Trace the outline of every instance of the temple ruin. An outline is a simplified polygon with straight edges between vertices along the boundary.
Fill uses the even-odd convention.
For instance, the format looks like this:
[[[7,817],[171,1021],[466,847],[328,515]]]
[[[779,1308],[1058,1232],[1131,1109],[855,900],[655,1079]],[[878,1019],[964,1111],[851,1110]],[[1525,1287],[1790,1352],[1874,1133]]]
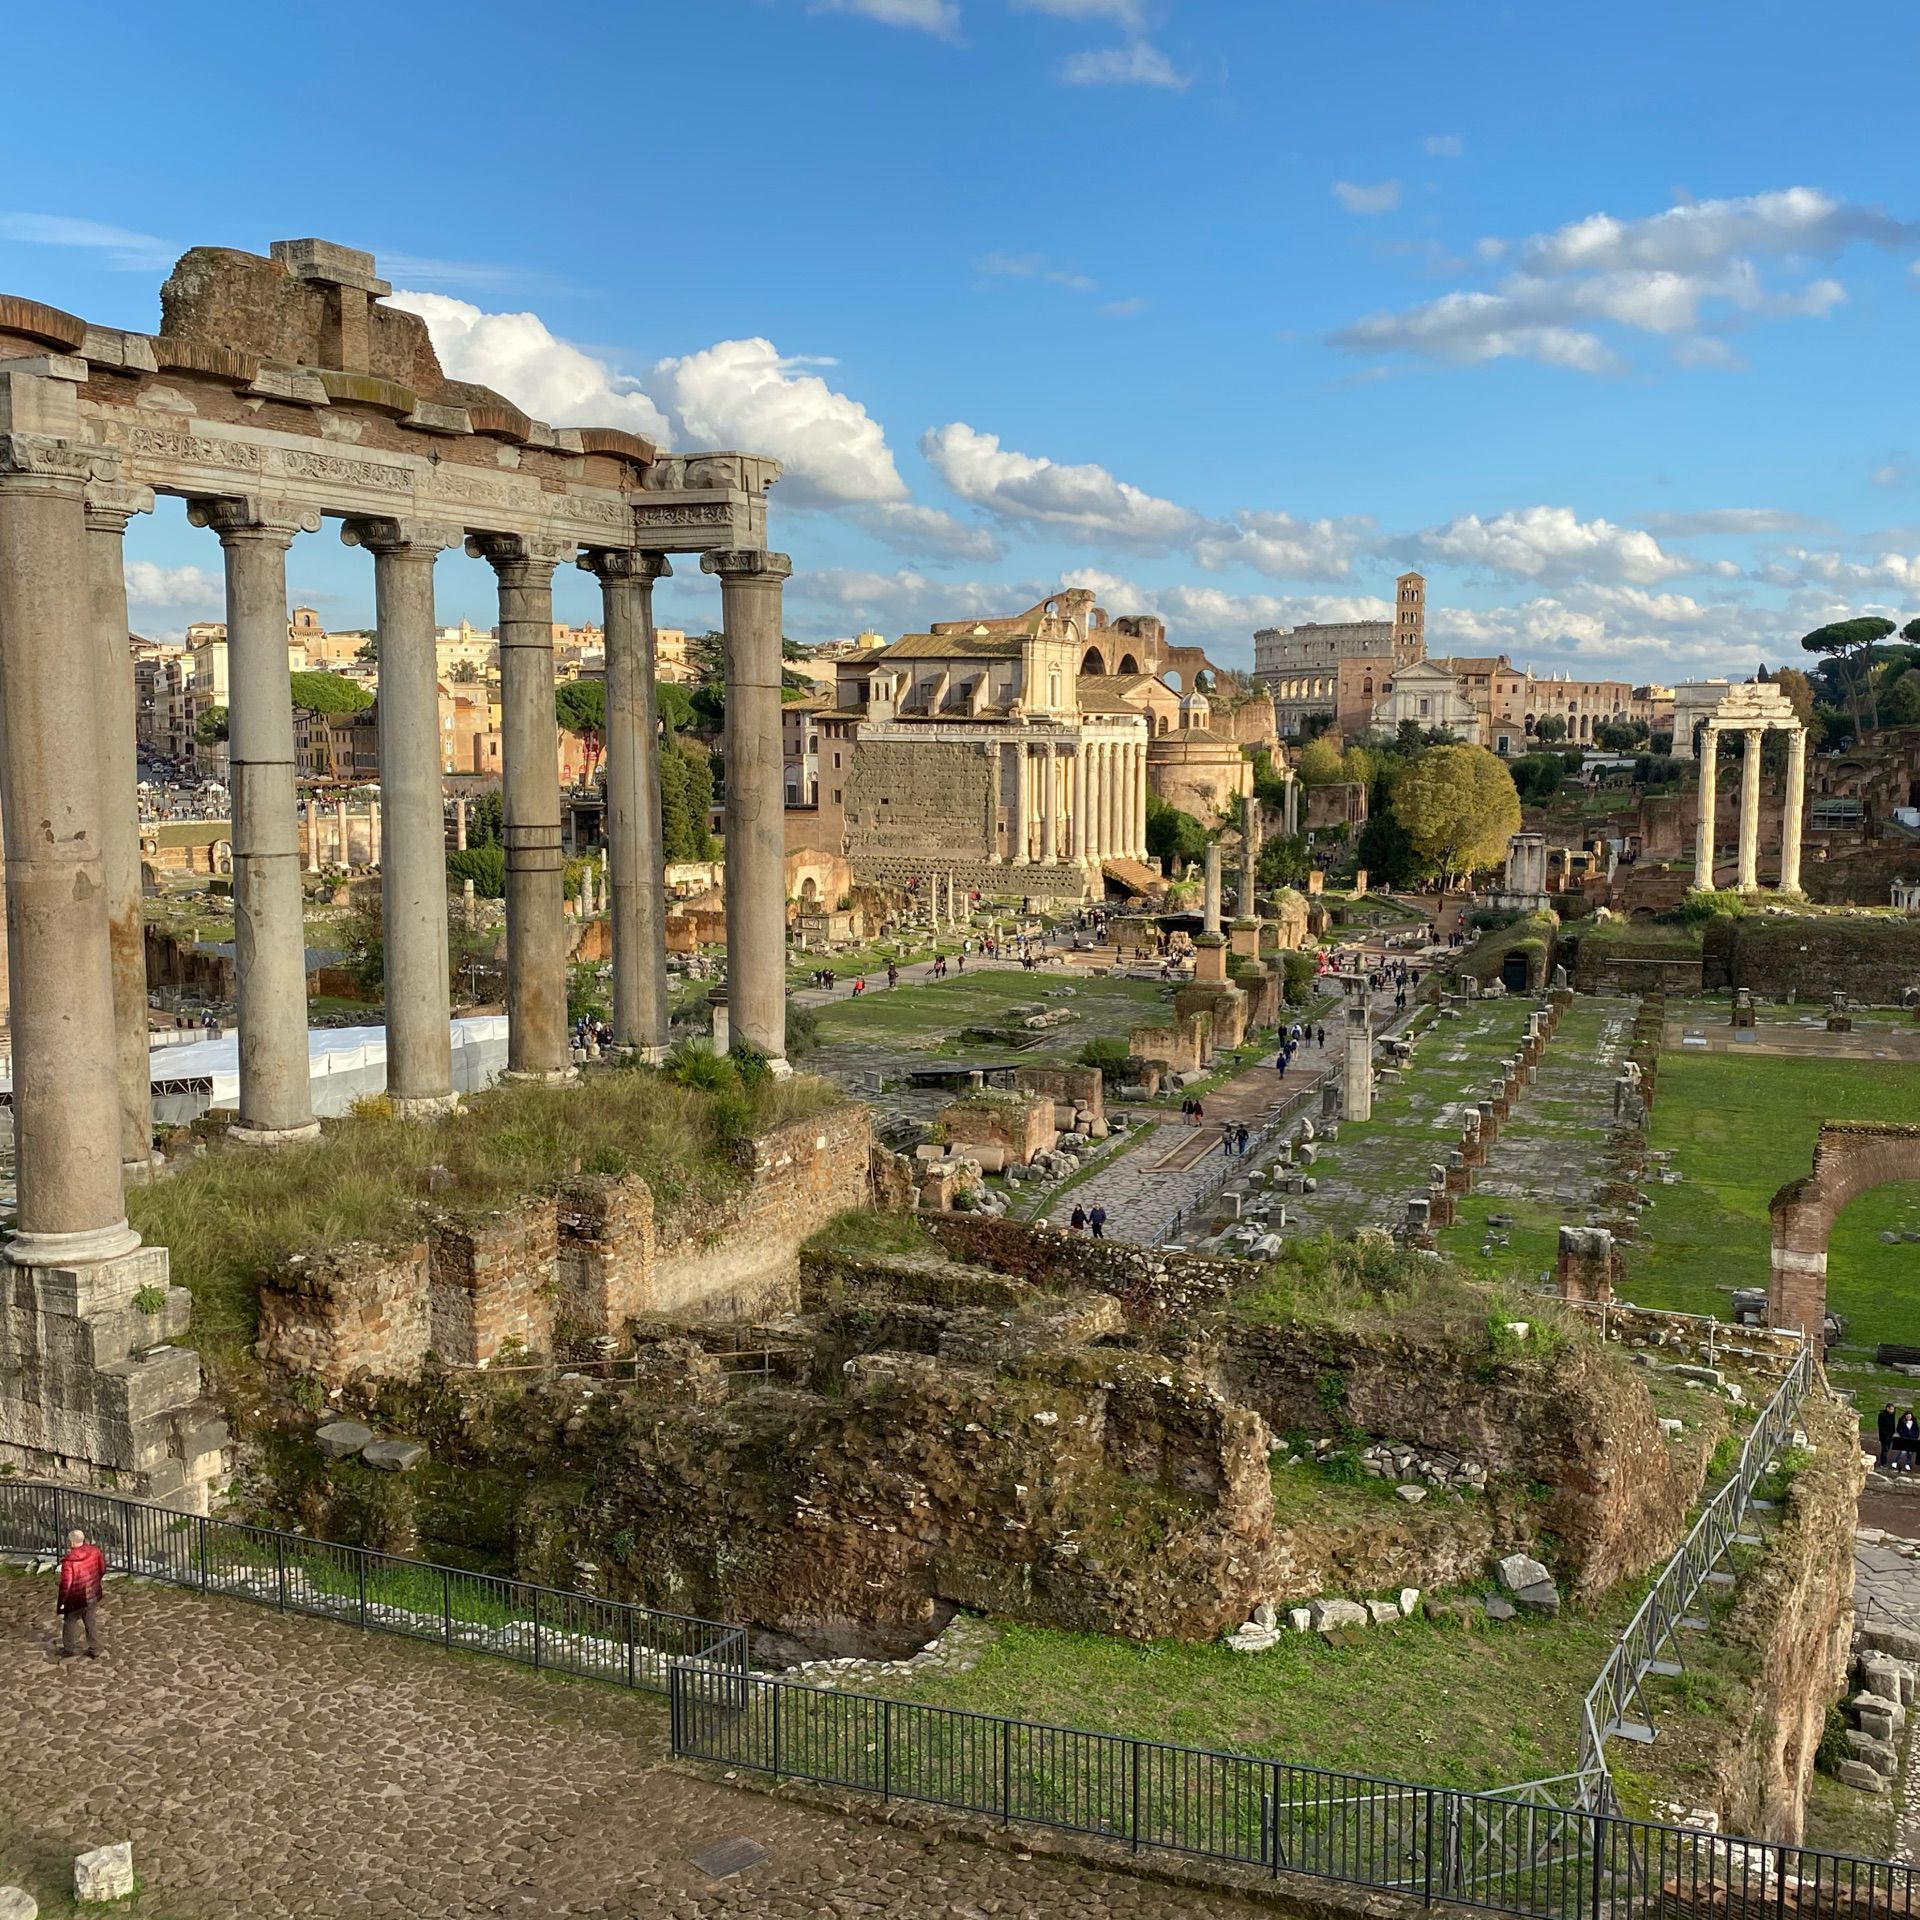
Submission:
[[[185,1294],[166,1291],[167,1252],[142,1245],[125,1218],[124,1182],[150,1166],[151,1113],[123,537],[130,518],[173,494],[223,548],[231,665],[230,732],[239,1053],[238,1140],[266,1147],[316,1134],[309,1084],[300,847],[289,680],[286,557],[294,537],[329,519],[371,556],[383,653],[378,755],[389,1094],[398,1112],[423,1116],[452,1105],[443,825],[436,712],[434,566],[450,547],[485,561],[497,576],[503,717],[509,1073],[537,1081],[570,1076],[552,632],[554,569],[575,563],[600,581],[607,652],[608,802],[616,1042],[648,1061],[665,1054],[668,1015],[651,590],[681,552],[721,581],[728,684],[726,866],[731,1031],[784,1069],[785,981],[780,705],[781,590],[791,562],[766,546],[766,495],[779,463],[741,451],[667,455],[612,427],[545,425],[489,389],[445,376],[420,317],[389,307],[371,255],[315,239],[274,242],[269,258],[218,247],[190,250],[165,282],[157,333],[120,332],[25,298],[0,296],[0,801],[4,809],[18,1206],[0,1348],[0,1449],[36,1467],[122,1473],[139,1489],[202,1505],[220,1455],[199,1412],[198,1360],[174,1347],[164,1368],[130,1356],[160,1294],[169,1333],[185,1330]]]

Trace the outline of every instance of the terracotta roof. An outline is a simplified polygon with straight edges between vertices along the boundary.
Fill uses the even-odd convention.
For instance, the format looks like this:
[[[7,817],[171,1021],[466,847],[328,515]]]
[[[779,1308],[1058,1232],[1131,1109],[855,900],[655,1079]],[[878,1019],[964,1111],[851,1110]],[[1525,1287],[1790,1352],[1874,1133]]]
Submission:
[[[987,635],[933,633],[904,635],[875,659],[879,662],[922,659],[995,659],[1018,658],[1021,652],[1020,636],[1001,632]]]
[[[1078,704],[1083,711],[1111,714],[1137,714],[1141,712],[1140,706],[1125,696],[1150,681],[1150,675],[1107,676],[1082,674],[1076,677],[1076,692]]]

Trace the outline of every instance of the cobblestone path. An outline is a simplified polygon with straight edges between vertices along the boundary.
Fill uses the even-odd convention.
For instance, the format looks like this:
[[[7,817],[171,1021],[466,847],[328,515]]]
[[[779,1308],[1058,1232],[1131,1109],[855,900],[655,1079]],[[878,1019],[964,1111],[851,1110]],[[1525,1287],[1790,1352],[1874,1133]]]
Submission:
[[[643,1697],[157,1586],[108,1585],[108,1659],[61,1662],[53,1651],[52,1578],[0,1573],[0,1885],[22,1884],[59,1913],[77,1852],[129,1838],[144,1890],[125,1912],[140,1920],[551,1920],[581,1914],[620,1920],[851,1920],[1105,1920],[1247,1920],[1264,1910],[1242,1901],[835,1814],[698,1776],[667,1761],[665,1706]],[[735,1836],[756,1842],[768,1856],[728,1880],[712,1880],[691,1856]]]
[[[1863,1526],[1856,1538],[1854,1599],[1856,1616],[1862,1623],[1877,1621],[1920,1630],[1920,1543],[1909,1536],[1920,1532],[1920,1499],[1910,1495],[1876,1497],[1869,1493],[1862,1501],[1862,1520],[1886,1523]],[[1908,1864],[1920,1859],[1920,1773],[1909,1731],[1905,1759],[1897,1788],[1897,1823],[1892,1858]]]

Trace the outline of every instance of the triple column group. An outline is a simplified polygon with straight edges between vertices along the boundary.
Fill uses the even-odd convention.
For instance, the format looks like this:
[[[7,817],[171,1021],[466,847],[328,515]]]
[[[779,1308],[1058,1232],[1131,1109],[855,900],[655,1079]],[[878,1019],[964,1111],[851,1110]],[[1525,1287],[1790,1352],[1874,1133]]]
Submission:
[[[1717,754],[1721,731],[1734,731],[1744,735],[1736,886],[1742,893],[1758,890],[1758,836],[1761,800],[1762,750],[1768,726],[1763,723],[1725,728],[1711,720],[1704,726],[1700,749],[1699,814],[1696,833],[1694,888],[1704,891],[1714,889],[1717,836]],[[1779,887],[1784,892],[1799,892],[1806,765],[1806,735],[1803,726],[1790,727],[1783,811]]]

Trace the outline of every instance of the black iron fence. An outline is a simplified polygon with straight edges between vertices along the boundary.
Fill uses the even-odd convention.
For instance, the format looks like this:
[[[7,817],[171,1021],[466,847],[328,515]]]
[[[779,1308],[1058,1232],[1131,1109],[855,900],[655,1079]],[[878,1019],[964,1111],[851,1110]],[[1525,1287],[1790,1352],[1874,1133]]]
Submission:
[[[58,1557],[70,1529],[81,1528],[105,1552],[110,1568],[173,1584],[525,1664],[664,1694],[673,1662],[692,1659],[709,1672],[745,1673],[748,1637],[739,1627],[425,1561],[174,1511],[112,1495],[45,1484],[0,1482],[0,1550]]]
[[[1646,1913],[1672,1920],[1912,1920],[1914,1867],[1643,1822],[1514,1794],[1475,1793],[1027,1722],[891,1698],[813,1689],[773,1677],[686,1661],[670,1673],[672,1743],[676,1755],[1016,1824],[1087,1834],[1129,1849],[1188,1855],[1272,1875],[1301,1874],[1413,1897],[1554,1920]]]

